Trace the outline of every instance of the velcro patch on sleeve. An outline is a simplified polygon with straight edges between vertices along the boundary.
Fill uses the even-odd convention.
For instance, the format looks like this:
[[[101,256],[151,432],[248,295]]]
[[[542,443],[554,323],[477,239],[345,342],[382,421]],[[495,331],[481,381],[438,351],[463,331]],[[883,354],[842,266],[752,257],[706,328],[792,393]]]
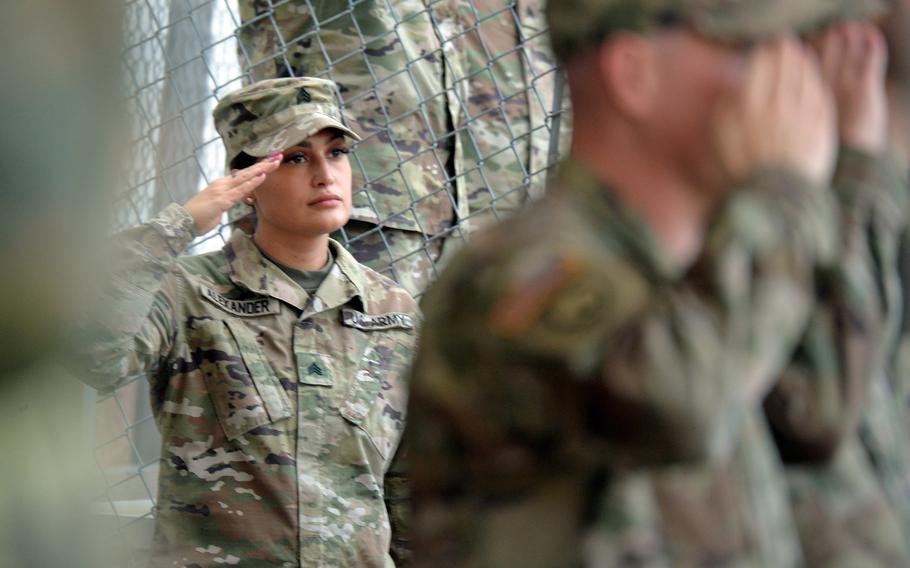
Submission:
[[[207,287],[202,286],[201,289],[202,296],[213,303],[221,309],[240,317],[256,317],[268,315],[272,315],[280,313],[280,306],[278,301],[272,298],[261,296],[257,298],[248,300],[236,300],[227,298]]]
[[[365,331],[370,331],[392,329],[396,328],[409,330],[414,328],[413,317],[407,314],[394,312],[372,315],[349,309],[342,309],[342,323],[346,326],[351,327]]]
[[[587,262],[579,255],[560,257],[541,263],[533,276],[525,279],[507,291],[493,308],[489,322],[491,328],[503,337],[514,337],[526,332],[539,322],[543,315],[566,287],[573,283],[587,268]]]

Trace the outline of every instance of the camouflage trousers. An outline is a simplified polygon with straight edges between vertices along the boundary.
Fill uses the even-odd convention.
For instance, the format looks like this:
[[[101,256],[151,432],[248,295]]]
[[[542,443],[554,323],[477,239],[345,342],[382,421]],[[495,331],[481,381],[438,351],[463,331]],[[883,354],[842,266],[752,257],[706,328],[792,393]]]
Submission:
[[[344,228],[331,235],[345,246],[359,262],[394,280],[416,298],[420,297],[431,282],[435,279],[444,257],[450,256],[451,249],[457,248],[454,238],[440,236],[430,237],[419,232],[380,227],[372,224],[360,221],[350,221]]]

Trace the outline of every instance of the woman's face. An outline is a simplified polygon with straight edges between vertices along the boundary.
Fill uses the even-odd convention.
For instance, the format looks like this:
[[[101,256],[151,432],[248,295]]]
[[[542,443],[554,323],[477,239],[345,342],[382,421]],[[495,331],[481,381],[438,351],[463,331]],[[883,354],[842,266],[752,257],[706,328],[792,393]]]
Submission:
[[[348,221],[351,211],[351,192],[352,178],[348,154],[349,150],[348,141],[339,130],[325,129],[283,152],[282,163],[254,192],[259,227],[267,226],[269,232],[300,236],[316,236],[330,233],[342,227]]]

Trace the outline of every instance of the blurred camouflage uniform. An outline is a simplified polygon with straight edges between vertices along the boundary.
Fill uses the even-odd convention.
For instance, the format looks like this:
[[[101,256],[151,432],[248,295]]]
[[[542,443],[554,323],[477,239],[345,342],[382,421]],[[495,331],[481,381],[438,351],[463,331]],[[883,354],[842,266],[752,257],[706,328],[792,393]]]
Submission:
[[[426,2],[422,0],[343,2],[309,2],[293,0],[272,7],[264,0],[239,0],[242,25],[239,31],[241,62],[253,80],[289,76],[326,76],[338,83],[344,109],[364,139],[352,157],[355,181],[355,211],[342,239],[360,261],[393,277],[414,294],[422,293],[433,272],[447,238],[521,208],[530,195],[542,192],[550,142],[548,116],[553,108],[555,65],[546,39],[539,0],[490,0]]]
[[[896,282],[900,287],[902,303],[899,310],[900,328],[889,368],[873,395],[884,410],[878,416],[868,419],[863,432],[865,442],[878,474],[901,515],[906,540],[910,543],[910,299],[910,286],[910,234],[905,224],[899,240]],[[910,191],[910,177],[906,173],[902,176],[904,191]]]
[[[716,219],[698,262],[686,273],[669,262],[646,227],[578,164],[568,163],[558,185],[526,214],[474,239],[427,295],[427,322],[415,365],[409,431],[415,445],[412,471],[418,514],[415,523],[428,561],[483,566],[746,565],[793,566],[800,558],[780,464],[757,404],[803,331],[812,303],[810,288],[814,264],[832,253],[830,196],[781,171],[761,171],[734,193]],[[475,556],[455,560],[457,547],[473,542]]]
[[[94,316],[87,355],[88,382],[106,392],[131,377],[144,374],[150,378],[152,407],[163,439],[152,566],[389,566],[394,512],[400,507],[399,476],[391,467],[402,431],[407,397],[407,369],[416,336],[417,310],[414,300],[392,281],[359,264],[339,243],[331,241],[335,262],[313,295],[264,257],[249,235],[238,229],[220,252],[178,258],[194,238],[193,218],[179,205],[171,205],[149,222],[118,236],[112,261],[116,271],[106,291],[107,309]],[[324,82],[306,79],[253,85],[241,97],[225,98],[215,111],[216,123],[231,156],[240,149],[254,156],[301,141],[322,124],[343,128],[321,98],[332,91]]]
[[[904,523],[905,537],[910,543],[910,299],[910,230],[906,223],[908,212],[906,199],[903,204],[904,221],[897,249],[897,274],[890,274],[902,293],[902,304],[891,307],[900,313],[899,331],[894,353],[887,371],[887,379],[875,395],[891,410],[867,427],[865,441],[870,449],[878,472],[888,489],[892,502],[903,505],[900,509]],[[890,103],[898,108],[889,108],[894,136],[900,138],[910,136],[910,126],[906,122],[910,106],[910,39],[910,4],[905,0],[891,0],[889,17],[882,20],[889,51],[887,80],[891,96]],[[907,147],[902,147],[903,154],[894,156],[899,164],[900,183],[905,192],[910,191],[910,172],[908,162]],[[885,267],[894,268],[890,258],[882,258]]]
[[[861,429],[862,439],[878,476],[902,521],[905,541],[910,542],[910,405],[910,360],[908,315],[910,311],[907,283],[910,279],[910,241],[907,227],[910,187],[907,172],[895,172],[891,175],[898,193],[880,202],[874,211],[876,218],[874,234],[878,242],[878,261],[882,267],[881,285],[890,291],[889,315],[894,331],[883,340],[882,345],[887,351],[887,363],[873,384],[870,394],[870,409],[865,416]]]
[[[816,275],[816,289],[819,302],[806,333],[787,368],[765,402],[765,409],[785,462],[793,508],[808,566],[910,566],[910,555],[899,515],[907,508],[906,495],[902,499],[884,490],[879,480],[889,482],[882,474],[882,459],[892,461],[906,456],[893,440],[882,436],[899,424],[894,396],[882,394],[890,389],[884,369],[895,335],[900,297],[893,275],[895,271],[894,251],[907,200],[890,161],[842,147],[834,186],[841,208],[841,263]],[[882,456],[871,460],[867,448]]]
[[[890,364],[903,310],[903,295],[897,273],[899,238],[906,225],[908,199],[905,178],[887,156],[871,156],[849,148],[842,148],[834,184],[841,202],[843,254],[855,256],[851,273],[840,280],[850,283],[838,303],[834,286],[822,284],[818,295],[829,298],[829,306],[841,304],[840,310],[818,310],[794,360],[765,404],[786,462],[794,509],[808,565],[817,566],[910,566],[910,449],[904,428],[906,412],[891,376]],[[840,2],[841,18],[868,20],[881,14],[888,6],[876,0]],[[877,297],[864,315],[842,309],[862,290],[874,290]],[[818,377],[805,371],[816,368]],[[806,464],[811,458],[822,463]]]
[[[33,568],[123,566],[106,548],[111,536],[97,516],[86,514],[98,494],[97,473],[85,427],[94,423],[93,409],[84,403],[84,387],[62,370],[57,359],[69,343],[81,311],[92,298],[97,285],[95,252],[103,241],[105,222],[115,195],[112,181],[125,160],[126,127],[123,112],[122,54],[125,4],[101,0],[74,3],[67,0],[41,0],[5,5],[0,33],[9,47],[0,51],[5,86],[0,93],[0,146],[4,160],[0,173],[4,204],[0,212],[0,263],[4,271],[0,289],[0,566]],[[103,532],[105,549],[101,550],[97,536]]]
[[[871,281],[869,243],[837,242],[838,224],[831,193],[810,188],[784,171],[761,171],[733,193],[711,224],[703,252],[689,271],[669,263],[649,230],[580,165],[570,161],[554,191],[522,217],[475,238],[427,296],[428,319],[415,367],[409,430],[412,439],[418,562],[428,565],[617,566],[791,566],[803,563],[783,469],[759,404],[781,373],[796,375],[786,386],[810,385],[808,392],[777,388],[768,412],[778,428],[798,402],[835,413],[798,415],[807,433],[796,432],[792,440],[821,445],[802,459],[828,460],[847,434],[854,443],[838,457],[848,465],[832,467],[864,505],[875,506],[863,519],[873,559],[899,566],[907,557],[893,518],[854,435],[871,369],[880,362],[881,346],[875,343],[887,330],[875,308],[879,290]],[[616,1],[611,14],[598,19],[597,6],[553,11],[569,42],[593,43],[603,35],[585,23],[615,20],[635,28],[673,11],[660,1],[645,5]],[[787,7],[743,2],[690,22],[711,36],[769,22],[757,14],[786,17]],[[863,206],[838,193],[845,218],[860,214]],[[839,429],[829,448],[817,434],[834,421]],[[828,350],[832,342],[849,348],[842,358]],[[740,9],[751,15],[742,21],[724,17]],[[794,6],[794,12],[818,10],[809,2]],[[786,363],[796,347],[809,355]],[[857,392],[840,393],[844,377]]]

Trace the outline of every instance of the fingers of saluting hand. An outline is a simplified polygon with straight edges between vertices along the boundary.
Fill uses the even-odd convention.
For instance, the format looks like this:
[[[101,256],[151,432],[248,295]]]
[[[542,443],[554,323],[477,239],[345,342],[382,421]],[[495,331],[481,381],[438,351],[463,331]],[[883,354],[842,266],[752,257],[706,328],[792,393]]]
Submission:
[[[230,176],[224,179],[227,181],[227,187],[234,188],[247,184],[248,182],[257,178],[261,178],[275,170],[280,166],[282,156],[282,152],[276,151],[250,167],[239,170],[233,170]]]
[[[816,43],[816,48],[819,55],[821,69],[826,82],[833,88],[839,88],[840,73],[843,63],[846,50],[846,33],[843,25],[832,26],[819,37]]]
[[[204,234],[216,226],[222,214],[247,196],[266,179],[267,174],[273,172],[280,166],[282,153],[276,152],[250,167],[234,172],[230,175],[215,180],[206,188],[190,199],[184,206],[193,219],[199,232]]]
[[[233,204],[248,195],[266,179],[266,175],[276,170],[281,165],[282,152],[275,152],[250,167],[239,170],[233,170],[231,174],[215,181],[210,187],[229,199]]]

